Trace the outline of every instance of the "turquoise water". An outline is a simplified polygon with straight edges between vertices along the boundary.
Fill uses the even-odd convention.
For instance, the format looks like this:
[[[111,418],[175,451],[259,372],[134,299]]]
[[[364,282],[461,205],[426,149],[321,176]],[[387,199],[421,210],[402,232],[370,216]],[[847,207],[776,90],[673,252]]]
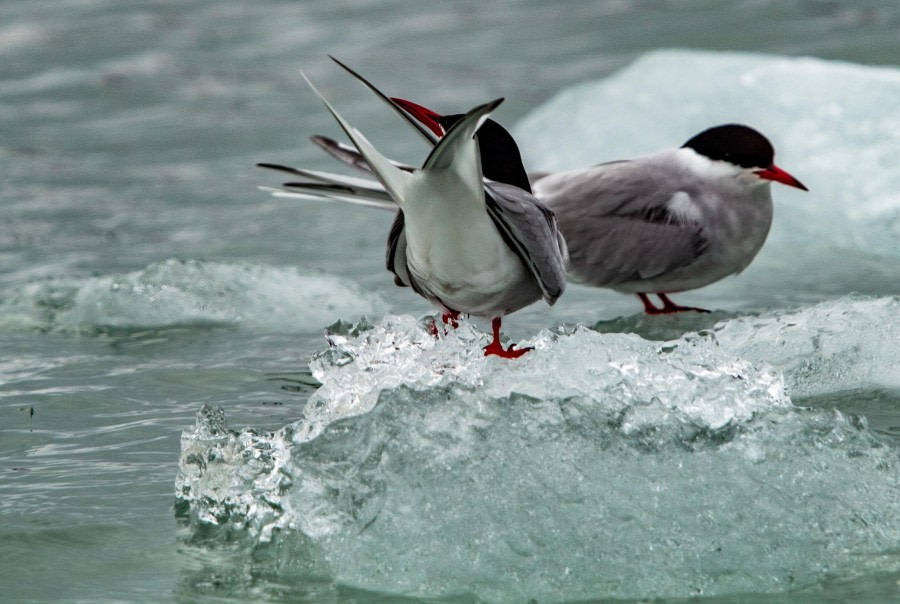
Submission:
[[[497,601],[706,597],[711,601],[892,600],[900,590],[898,454],[900,419],[897,306],[900,211],[896,168],[900,9],[894,2],[407,2],[55,2],[20,0],[0,7],[0,414],[0,599],[11,601],[398,601],[399,597]],[[678,299],[717,310],[711,315],[648,320],[632,298],[572,285],[556,308],[536,305],[504,321],[505,333],[544,345],[522,369],[491,364],[473,355],[485,326],[448,337],[446,347],[421,353],[414,320],[430,311],[423,301],[394,286],[382,263],[390,215],[272,199],[255,187],[278,182],[252,166],[260,160],[334,169],[306,138],[337,129],[298,75],[302,67],[351,121],[397,160],[420,161],[420,141],[384,119],[383,107],[327,59],[337,55],[388,91],[440,109],[463,109],[498,96],[508,98],[495,117],[514,128],[533,167],[600,161],[682,143],[702,121],[735,111],[761,125],[777,144],[779,163],[810,186],[810,195],[776,189],[776,225],[765,251],[744,274]],[[338,319],[356,322],[364,315],[376,326],[360,335],[376,347],[398,340],[407,357],[366,357],[367,364],[405,368],[398,373],[351,374],[366,353],[351,336],[329,357],[323,331]],[[764,82],[747,94],[729,94],[729,51],[770,54],[739,68]],[[309,502],[301,476],[327,474],[336,467],[334,491],[359,497]],[[253,482],[270,475],[242,454],[287,449],[279,467],[292,485]],[[199,478],[187,454],[220,450],[240,452]],[[678,390],[679,375],[703,388],[658,408],[652,392]],[[290,435],[312,417],[326,438],[300,442]],[[571,86],[600,81],[594,97],[556,96]],[[855,65],[781,63],[774,56],[823,58]],[[555,427],[556,417],[577,412],[586,420],[570,430]],[[621,377],[586,363],[593,357],[623,368]],[[204,405],[224,410],[224,420],[198,415]],[[649,504],[659,491],[671,494],[660,512]],[[671,48],[708,51],[698,54],[647,53]],[[228,507],[245,494],[243,515]],[[432,502],[428,514],[405,502]],[[309,399],[333,415],[316,416]]]

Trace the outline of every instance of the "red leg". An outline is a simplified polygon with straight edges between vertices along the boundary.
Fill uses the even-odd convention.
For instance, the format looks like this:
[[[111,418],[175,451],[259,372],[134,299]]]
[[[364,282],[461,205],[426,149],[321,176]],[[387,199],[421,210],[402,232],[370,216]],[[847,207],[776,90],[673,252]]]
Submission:
[[[441,316],[441,320],[444,325],[450,325],[455,329],[459,327],[459,323],[458,320],[461,314],[459,311],[446,311]],[[440,337],[440,333],[436,319],[431,319],[427,326],[427,329],[430,334],[436,338]],[[445,336],[448,333],[446,329],[442,330]]]
[[[503,358],[507,358],[511,359],[520,357],[532,349],[531,347],[516,350],[514,345],[510,345],[508,349],[504,349],[500,342],[500,337],[501,317],[494,317],[492,321],[493,340],[489,345],[484,348],[484,356],[495,355]]]
[[[683,306],[676,304],[668,298],[668,296],[664,293],[657,293],[657,295],[663,303],[663,311],[670,313],[690,311],[702,313],[709,313],[710,311],[704,308]]]
[[[645,313],[649,315],[672,314],[680,312],[686,312],[690,311],[702,313],[707,313],[711,311],[697,307],[692,307],[682,306],[675,303],[668,298],[667,294],[663,293],[656,293],[663,305],[662,308],[654,306],[646,293],[637,293],[644,306]]]
[[[649,315],[662,314],[664,311],[655,307],[651,301],[646,293],[637,293],[637,295],[643,304],[644,308],[644,312]]]
[[[433,318],[428,322],[427,329],[428,333],[430,333],[433,337],[438,338],[439,334],[438,328],[436,324],[436,320]]]

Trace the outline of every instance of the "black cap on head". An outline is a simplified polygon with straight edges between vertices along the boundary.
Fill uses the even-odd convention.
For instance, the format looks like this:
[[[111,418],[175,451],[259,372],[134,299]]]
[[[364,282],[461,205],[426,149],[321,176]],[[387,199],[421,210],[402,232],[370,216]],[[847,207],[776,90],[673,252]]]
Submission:
[[[774,161],[774,148],[766,137],[757,131],[747,126],[736,124],[728,124],[710,128],[698,134],[686,142],[682,147],[689,148],[713,160],[722,160],[746,168],[766,168],[772,165]]]

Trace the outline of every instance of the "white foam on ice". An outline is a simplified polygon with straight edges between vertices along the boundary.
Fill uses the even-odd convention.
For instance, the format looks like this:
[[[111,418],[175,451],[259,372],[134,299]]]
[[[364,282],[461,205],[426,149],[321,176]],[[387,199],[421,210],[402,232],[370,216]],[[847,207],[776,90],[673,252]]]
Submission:
[[[788,404],[778,375],[720,355],[715,346],[700,337],[685,341],[681,347],[660,345],[629,334],[600,334],[582,327],[567,335],[546,331],[525,344],[536,349],[514,363],[483,355],[482,348],[488,343],[487,336],[467,322],[438,341],[413,318],[387,316],[381,323],[352,337],[332,334],[328,337],[334,346],[310,361],[313,375],[323,386],[312,396],[304,428],[311,431],[304,438],[317,435],[322,425],[372,409],[384,390],[401,386],[420,388],[463,387],[477,389],[487,397],[500,400],[515,394],[541,400],[580,397],[604,400],[604,405],[617,412],[631,407],[635,401],[656,401],[669,412],[682,413],[686,421],[696,422],[705,428],[718,429],[733,420],[749,418],[759,405]],[[621,390],[621,397],[613,399],[609,395],[610,384]],[[746,383],[740,376],[751,373],[757,377]],[[730,404],[717,405],[719,399],[728,400]]]
[[[896,300],[849,298],[793,311],[724,321],[711,330],[667,342],[651,342],[626,334],[600,334],[583,328],[542,333],[528,343],[536,349],[515,362],[482,355],[487,336],[466,323],[437,340],[414,318],[389,316],[377,324],[336,325],[329,348],[311,360],[311,370],[323,385],[310,399],[300,420],[274,433],[229,429],[221,410],[204,407],[195,428],[184,432],[177,495],[192,525],[234,528],[257,548],[289,548],[296,572],[324,573],[337,583],[391,593],[431,597],[471,592],[489,600],[677,596],[787,590],[864,568],[899,570],[900,464],[897,447],[870,431],[865,420],[831,411],[795,408],[785,392],[795,386],[808,393],[804,379],[818,380],[841,364],[837,341],[867,357],[876,353],[869,324],[890,324],[883,337],[897,338]],[[848,365],[842,379],[882,380],[860,365]],[[803,367],[821,368],[821,377],[797,369]],[[782,383],[781,362],[794,382]],[[832,325],[825,342],[820,339],[824,323]]]
[[[166,260],[132,273],[82,278],[56,278],[32,282],[0,301],[0,330],[41,330],[92,334],[107,331],[155,329],[172,327],[217,325],[290,332],[319,331],[340,317],[356,317],[383,313],[388,306],[378,295],[364,292],[354,283],[332,275],[299,273],[296,269],[198,261]]]
[[[881,255],[900,256],[900,174],[896,160],[900,142],[900,116],[892,99],[900,98],[900,69],[871,67],[817,59],[734,53],[665,50],[644,55],[628,67],[603,80],[581,84],[563,91],[523,119],[513,130],[529,168],[544,170],[571,169],[676,147],[704,129],[722,123],[746,123],[767,135],[775,146],[777,163],[803,181],[810,193],[773,185],[776,208],[775,222],[763,255],[776,244],[817,249],[829,246]]]

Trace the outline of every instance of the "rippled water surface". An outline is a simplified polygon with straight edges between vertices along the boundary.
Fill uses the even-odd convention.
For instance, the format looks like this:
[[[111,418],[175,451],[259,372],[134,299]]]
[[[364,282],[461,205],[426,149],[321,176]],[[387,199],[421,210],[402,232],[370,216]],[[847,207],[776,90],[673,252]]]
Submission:
[[[712,601],[895,600],[900,591],[900,324],[897,319],[900,245],[900,8],[893,2],[768,1],[416,2],[74,1],[12,0],[0,7],[0,553],[0,599],[11,601],[540,601],[701,597]],[[476,321],[435,341],[423,331],[427,304],[394,285],[382,262],[390,214],[271,198],[256,187],[280,182],[253,166],[262,160],[333,170],[307,136],[338,131],[298,73],[301,67],[353,123],[393,158],[419,163],[426,153],[419,140],[326,57],[330,53],[349,63],[387,91],[450,112],[504,95],[496,119],[511,126],[535,170],[584,165],[678,145],[704,126],[729,120],[755,124],[773,139],[781,165],[809,185],[810,193],[775,188],[776,220],[764,251],[744,273],[677,299],[715,310],[711,314],[645,318],[633,298],[571,285],[556,307],[537,304],[504,320],[504,332],[537,348],[516,363],[481,357],[486,325]]]

